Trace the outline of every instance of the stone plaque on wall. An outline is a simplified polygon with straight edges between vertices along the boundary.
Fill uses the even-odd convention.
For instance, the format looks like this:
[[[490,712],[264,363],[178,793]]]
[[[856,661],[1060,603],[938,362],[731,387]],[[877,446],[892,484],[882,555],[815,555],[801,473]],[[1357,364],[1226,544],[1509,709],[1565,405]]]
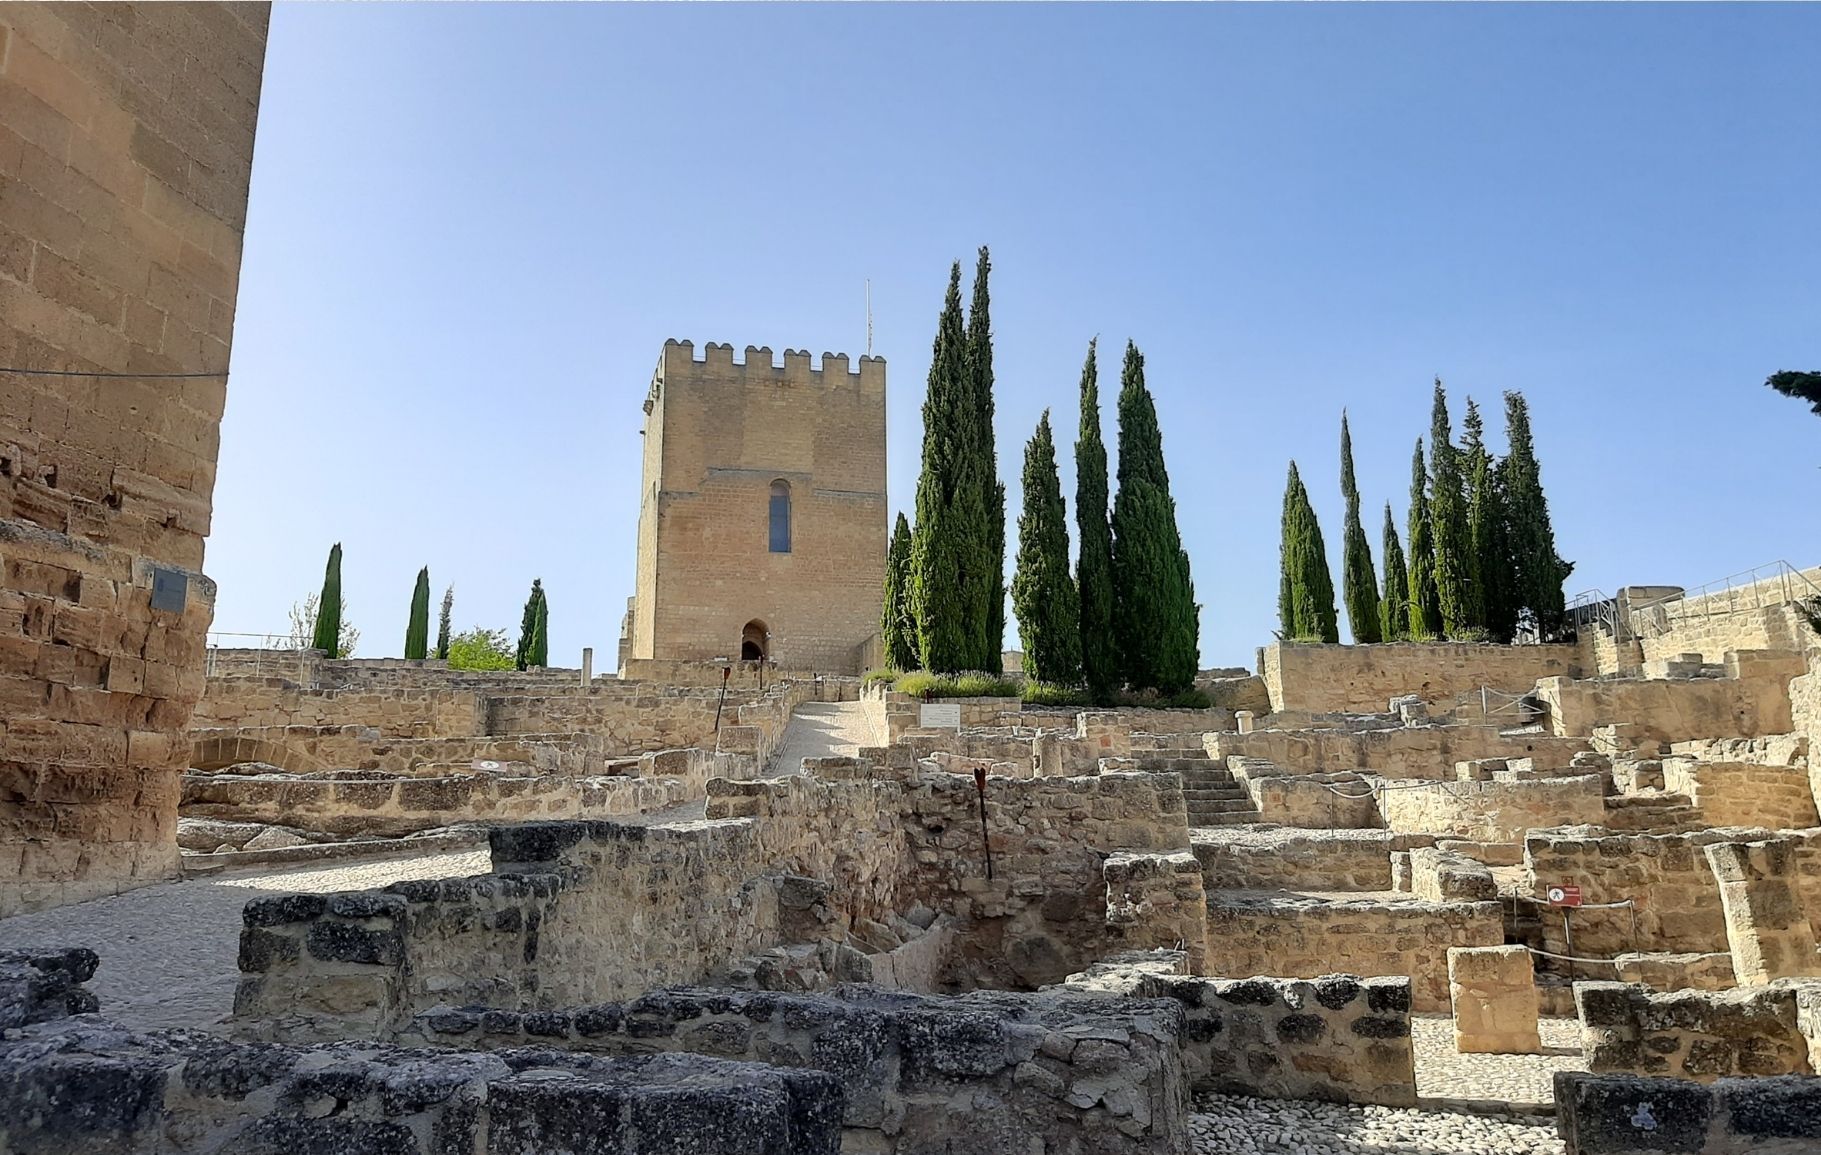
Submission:
[[[926,703],[921,706],[920,727],[925,728],[959,729],[961,725],[961,708],[959,704]]]

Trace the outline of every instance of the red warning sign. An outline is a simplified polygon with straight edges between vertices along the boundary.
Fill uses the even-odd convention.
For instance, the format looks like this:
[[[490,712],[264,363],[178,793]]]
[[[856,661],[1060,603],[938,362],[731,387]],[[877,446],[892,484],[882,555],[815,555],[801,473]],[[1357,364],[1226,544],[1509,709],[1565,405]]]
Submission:
[[[1552,885],[1547,888],[1546,897],[1550,905],[1564,907],[1578,907],[1582,905],[1582,893],[1580,887],[1571,885]]]

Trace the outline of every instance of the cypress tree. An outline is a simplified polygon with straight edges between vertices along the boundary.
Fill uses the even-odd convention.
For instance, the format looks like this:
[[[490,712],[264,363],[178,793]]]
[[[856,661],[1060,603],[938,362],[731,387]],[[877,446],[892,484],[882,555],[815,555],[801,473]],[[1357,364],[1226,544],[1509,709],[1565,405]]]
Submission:
[[[888,668],[900,671],[914,669],[916,664],[914,627],[909,618],[909,574],[911,543],[911,532],[905,515],[900,511],[897,516],[887,558],[884,601],[880,629],[885,662]]]
[[[1155,689],[1166,694],[1185,691],[1192,686],[1198,659],[1198,621],[1188,558],[1182,547],[1170,491],[1154,403],[1144,381],[1142,354],[1128,341],[1118,404],[1119,485],[1112,517],[1116,633],[1124,678],[1133,690]]]
[[[1005,490],[997,475],[994,415],[992,348],[989,286],[990,258],[987,246],[979,248],[971,305],[967,319],[965,360],[974,430],[973,459],[981,503],[981,567],[978,597],[983,600],[985,613],[975,659],[969,667],[995,674],[1001,673],[1005,622]]]
[[[1511,560],[1511,605],[1515,611],[1527,611],[1543,641],[1561,637],[1565,612],[1563,585],[1574,565],[1562,559],[1556,551],[1550,515],[1540,479],[1540,467],[1535,456],[1527,404],[1520,392],[1505,393],[1508,453],[1499,470],[1506,508],[1507,546]]]
[[[1388,501],[1385,506],[1383,531],[1384,589],[1380,604],[1382,640],[1388,642],[1404,640],[1410,636],[1410,609],[1405,555],[1397,534],[1391,507]]]
[[[1280,600],[1280,623],[1285,640],[1337,643],[1339,639],[1333,585],[1318,521],[1296,465],[1292,460],[1287,478],[1282,519]]]
[[[1369,544],[1360,518],[1360,498],[1356,483],[1348,419],[1343,410],[1341,437],[1341,486],[1345,502],[1345,518],[1343,534],[1343,588],[1351,634],[1355,644],[1370,644],[1383,640],[1377,579]]]
[[[1097,387],[1096,340],[1091,340],[1081,376],[1079,430],[1075,449],[1076,471],[1076,515],[1079,545],[1077,571],[1082,667],[1088,690],[1096,703],[1106,702],[1120,680],[1114,618],[1112,539],[1109,518],[1107,455],[1101,432]]]
[[[1430,517],[1434,558],[1434,578],[1441,612],[1442,633],[1449,638],[1471,637],[1483,624],[1483,613],[1470,575],[1472,551],[1468,528],[1464,486],[1460,458],[1454,446],[1443,386],[1438,376],[1434,384],[1431,439]]]
[[[515,668],[521,671],[526,670],[530,664],[539,603],[542,597],[541,579],[535,579],[522,614],[521,629],[515,652]]]
[[[440,660],[448,659],[451,634],[451,627],[453,596],[453,585],[447,587],[441,605],[435,657]]]
[[[548,613],[547,592],[540,588],[537,595],[537,604],[531,646],[528,656],[529,664],[537,668],[548,668]]]
[[[1409,633],[1410,639],[1420,641],[1438,639],[1442,632],[1441,611],[1434,570],[1435,556],[1427,494],[1428,479],[1425,467],[1422,438],[1417,438],[1413,461],[1408,533],[1409,549],[1409,565],[1407,586]]]
[[[423,660],[428,654],[429,579],[427,567],[421,569],[415,583],[408,620],[404,657],[409,660]]]
[[[342,548],[340,543],[334,543],[328,557],[324,580],[318,604],[312,646],[332,658],[339,657],[342,609],[341,579]]]
[[[969,552],[974,540],[967,517],[969,430],[965,373],[965,335],[959,296],[960,273],[958,261],[953,267],[935,338],[923,412],[924,432],[921,469],[916,494],[910,573],[911,614],[917,629],[917,658],[923,669],[950,674],[967,668],[978,649],[969,577],[978,569]]]
[[[1476,403],[1469,397],[1463,422],[1464,438],[1461,452],[1467,491],[1466,505],[1469,543],[1469,576],[1478,596],[1484,630],[1493,642],[1510,643],[1515,627],[1515,614],[1510,611],[1508,591],[1509,559],[1505,544],[1505,517],[1497,464],[1484,443],[1483,421]]]
[[[1024,650],[1024,673],[1034,681],[1063,685],[1076,685],[1081,679],[1081,642],[1077,588],[1070,574],[1067,514],[1062,496],[1048,411],[1045,410],[1026,449],[1022,476],[1023,510],[1019,520],[1019,547],[1010,591]]]

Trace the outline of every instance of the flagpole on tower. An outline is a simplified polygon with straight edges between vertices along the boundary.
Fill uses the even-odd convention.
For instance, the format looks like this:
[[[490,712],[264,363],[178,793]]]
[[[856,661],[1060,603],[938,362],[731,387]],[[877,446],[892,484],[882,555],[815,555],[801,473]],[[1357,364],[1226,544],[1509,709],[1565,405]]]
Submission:
[[[866,317],[867,325],[866,354],[871,357],[873,346],[873,317],[871,305],[870,278],[866,278],[865,283]]]

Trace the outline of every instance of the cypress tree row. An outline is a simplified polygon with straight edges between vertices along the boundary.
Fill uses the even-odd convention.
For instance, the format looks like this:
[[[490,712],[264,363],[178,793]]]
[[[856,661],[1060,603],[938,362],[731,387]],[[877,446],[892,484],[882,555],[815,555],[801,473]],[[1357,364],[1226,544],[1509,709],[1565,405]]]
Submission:
[[[435,657],[440,660],[447,660],[450,644],[453,597],[453,585],[447,587],[441,605]]]
[[[1116,635],[1125,679],[1133,690],[1155,689],[1166,694],[1191,688],[1198,661],[1197,613],[1188,559],[1182,547],[1166,471],[1154,403],[1144,383],[1142,354],[1128,341],[1118,404],[1119,485],[1112,516]]]
[[[917,628],[917,658],[923,669],[951,674],[967,668],[976,651],[976,624],[983,619],[974,612],[971,580],[979,568],[970,554],[973,538],[968,518],[970,485],[964,328],[959,297],[959,262],[954,263],[935,338],[923,416],[924,432],[921,467],[915,501],[915,528],[912,541],[910,593],[911,615]]]
[[[1383,551],[1385,570],[1383,596],[1380,603],[1382,640],[1388,642],[1406,640],[1410,635],[1410,608],[1405,555],[1397,534],[1391,507],[1388,501],[1384,508]]]
[[[537,621],[538,607],[543,595],[540,579],[535,579],[522,614],[521,629],[515,652],[515,668],[521,671],[526,670],[531,664],[533,641]]]
[[[540,588],[537,594],[537,602],[531,644],[528,654],[528,665],[537,668],[548,668],[548,612],[547,593]]]
[[[905,514],[898,512],[888,552],[885,582],[885,591],[880,628],[885,662],[888,668],[898,671],[913,670],[916,665],[915,628],[909,617],[909,592],[911,533]]]
[[[1345,518],[1343,534],[1343,589],[1352,639],[1355,644],[1377,643],[1383,639],[1377,580],[1369,545],[1360,517],[1360,499],[1355,476],[1349,426],[1346,413],[1343,409],[1341,436],[1341,486],[1345,502]]]
[[[1285,640],[1338,643],[1339,637],[1333,585],[1318,520],[1294,460],[1289,468],[1284,501],[1281,544],[1280,625]]]
[[[1066,512],[1060,486],[1048,410],[1045,410],[1026,449],[1022,476],[1023,510],[1019,520],[1019,546],[1010,590],[1024,652],[1024,673],[1037,682],[1064,685],[1076,685],[1081,679],[1081,639],[1077,589],[1069,571],[1069,548]]]
[[[324,580],[318,604],[312,646],[332,658],[339,657],[342,612],[341,579],[342,548],[340,543],[334,543],[328,557]]]
[[[1482,625],[1483,614],[1470,572],[1471,545],[1469,537],[1463,480],[1458,453],[1453,445],[1444,389],[1439,377],[1435,379],[1430,447],[1431,465],[1429,516],[1433,538],[1433,572],[1441,614],[1442,634],[1449,638],[1467,637]]]
[[[1075,445],[1076,473],[1076,517],[1079,541],[1077,569],[1081,656],[1084,680],[1095,703],[1106,702],[1119,682],[1118,650],[1115,638],[1112,543],[1108,504],[1107,452],[1102,440],[1097,387],[1096,340],[1091,340],[1082,372],[1078,439]]]
[[[428,656],[428,643],[429,581],[427,567],[423,567],[417,577],[410,607],[404,651],[404,657],[408,660],[421,660]]]
[[[1497,464],[1484,443],[1483,421],[1476,404],[1469,398],[1463,423],[1464,435],[1462,453],[1467,491],[1466,501],[1469,545],[1469,571],[1482,611],[1482,624],[1488,637],[1495,642],[1510,643],[1515,629],[1515,614],[1509,606],[1508,585],[1510,563],[1506,546],[1505,511]]]
[[[1442,616],[1435,576],[1435,552],[1431,519],[1427,496],[1428,479],[1425,467],[1422,438],[1417,438],[1413,460],[1408,532],[1409,564],[1407,588],[1409,639],[1419,641],[1438,639],[1442,633]]]
[[[969,668],[1001,674],[1005,620],[1005,488],[997,479],[990,313],[989,288],[990,258],[987,246],[979,248],[971,306],[967,321],[965,363],[971,396],[974,431],[974,466],[979,471],[982,566],[978,595],[984,602],[986,613],[977,644],[976,656]]]
[[[1565,611],[1563,585],[1574,566],[1557,555],[1547,503],[1540,481],[1540,467],[1536,460],[1526,401],[1519,392],[1505,392],[1508,455],[1500,465],[1498,481],[1504,492],[1511,580],[1510,602],[1514,616],[1527,610],[1542,640],[1552,640],[1562,635]]]

